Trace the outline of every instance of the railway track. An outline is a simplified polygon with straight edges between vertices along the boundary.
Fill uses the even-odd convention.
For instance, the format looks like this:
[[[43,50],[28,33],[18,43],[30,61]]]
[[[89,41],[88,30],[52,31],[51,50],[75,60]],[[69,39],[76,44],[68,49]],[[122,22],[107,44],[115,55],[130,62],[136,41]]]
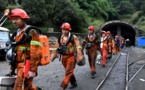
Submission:
[[[120,78],[121,79],[121,78],[124,78],[124,79],[120,80],[121,82],[118,82],[118,85],[120,86],[119,88],[120,88],[119,90],[124,90],[126,85],[126,81],[128,81],[128,78],[127,77],[128,75],[127,75],[128,73],[125,72],[128,71],[128,68],[126,68],[128,64],[127,62],[128,62],[128,56],[130,56],[128,55],[129,48],[124,49],[121,53],[119,53],[119,55],[117,57],[114,62],[113,65],[110,68],[106,74],[106,77],[100,82],[99,85],[97,86],[96,90],[105,90],[106,88],[107,90],[116,90],[115,88],[117,87],[112,86],[113,85],[113,81],[115,81],[115,83],[117,83],[116,80],[117,78]],[[121,85],[119,85],[119,84],[122,84],[121,82],[124,82],[124,84],[122,85],[122,88]],[[119,77],[117,75],[120,74],[121,75],[121,78]],[[123,71],[119,71],[119,69],[122,69]],[[112,84],[110,84],[110,81]],[[118,73],[117,71],[119,71]],[[121,62],[123,62],[121,63]],[[119,65],[119,64],[121,64]],[[115,74],[115,73],[117,73]],[[118,70],[117,70],[118,69]],[[122,75],[121,74],[122,74]],[[115,76],[116,75],[116,76]],[[124,89],[123,88],[124,88]]]
[[[110,68],[106,74],[106,76],[99,84],[96,89],[97,90],[106,90],[104,89],[109,90],[129,90],[129,85],[138,74],[145,66],[145,62],[143,63],[141,62],[144,58],[136,60],[130,63],[129,64],[130,52],[130,48],[126,48],[120,53],[119,54]],[[119,70],[119,68],[125,70],[121,72],[122,73],[118,72]],[[130,70],[131,67],[133,67],[136,69],[134,70]],[[120,74],[124,74],[122,76],[116,76]],[[123,66],[121,68],[119,64],[122,63],[121,65]],[[122,80],[118,78],[123,77],[121,78],[125,80]],[[117,68],[118,70],[118,71],[116,70]],[[119,79],[115,79],[116,78],[117,78]],[[115,73],[117,74],[114,74]],[[113,83],[115,84],[112,84]]]

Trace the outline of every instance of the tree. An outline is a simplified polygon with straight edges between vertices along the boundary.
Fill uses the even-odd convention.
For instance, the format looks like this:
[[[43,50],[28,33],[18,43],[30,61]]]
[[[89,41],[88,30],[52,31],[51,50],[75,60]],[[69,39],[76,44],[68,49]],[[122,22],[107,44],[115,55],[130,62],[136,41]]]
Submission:
[[[45,20],[47,20],[47,14],[45,6],[47,6],[45,4],[45,0],[32,0],[34,1],[30,0],[22,0],[22,5],[23,9],[27,12],[31,19],[30,22],[32,25],[42,26],[43,25]]]
[[[50,13],[48,10],[48,15],[51,17],[48,17],[50,21],[51,20],[59,29],[61,25],[61,24],[65,22],[66,22],[70,23],[74,32],[82,32],[82,27],[87,24],[85,17],[85,13],[84,15],[83,10],[79,9],[79,5],[78,7],[77,3],[73,3],[69,0],[55,0],[54,2],[50,2],[54,4],[53,5],[49,5],[50,9],[51,7]]]
[[[134,8],[133,4],[128,1],[121,1],[119,5],[118,6],[119,11],[120,9],[119,14],[132,14],[135,10],[135,6]]]
[[[1,3],[0,8],[0,15],[1,17],[4,13],[4,9],[5,10],[7,6],[7,2],[4,0],[0,0],[0,5]]]

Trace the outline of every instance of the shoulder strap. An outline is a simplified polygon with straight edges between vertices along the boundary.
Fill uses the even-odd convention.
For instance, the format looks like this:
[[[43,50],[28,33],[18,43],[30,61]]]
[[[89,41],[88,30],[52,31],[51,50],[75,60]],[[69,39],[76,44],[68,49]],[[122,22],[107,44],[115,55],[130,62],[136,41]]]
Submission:
[[[87,41],[88,42],[92,43],[93,42],[97,39],[97,35],[95,33],[95,39],[93,41],[89,41],[88,35],[90,34],[88,34],[86,35]]]
[[[65,44],[68,45],[69,43],[70,41],[73,45],[74,43],[74,39],[73,34],[71,34],[69,39],[67,43]]]
[[[70,41],[73,45],[74,43],[74,39],[73,34],[71,34],[67,43],[65,44],[68,45],[69,43]],[[58,42],[60,46],[61,45],[60,40],[61,38],[61,34],[58,38]]]

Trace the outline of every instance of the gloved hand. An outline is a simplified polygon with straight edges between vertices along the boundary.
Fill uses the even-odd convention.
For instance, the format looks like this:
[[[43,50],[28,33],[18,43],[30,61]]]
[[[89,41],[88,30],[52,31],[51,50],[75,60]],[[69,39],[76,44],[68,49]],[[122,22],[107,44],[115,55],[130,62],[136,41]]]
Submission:
[[[49,59],[53,62],[55,58],[53,57],[52,57]]]
[[[35,77],[36,75],[36,73],[31,71],[29,71],[28,74],[27,78]]]

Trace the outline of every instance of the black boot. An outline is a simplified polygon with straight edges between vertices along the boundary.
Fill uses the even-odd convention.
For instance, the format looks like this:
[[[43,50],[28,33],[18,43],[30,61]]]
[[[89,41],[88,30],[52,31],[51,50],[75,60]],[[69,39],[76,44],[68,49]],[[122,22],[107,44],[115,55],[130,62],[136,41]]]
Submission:
[[[102,66],[104,69],[106,65],[102,65]]]
[[[70,80],[71,85],[72,86],[68,88],[72,89],[74,88],[77,87],[77,84],[75,76],[73,75]]]
[[[76,88],[77,87],[77,83],[72,84],[69,88],[70,89]]]
[[[92,72],[91,78],[94,79],[95,77],[95,76]]]
[[[41,88],[37,87],[37,90],[43,90]]]

